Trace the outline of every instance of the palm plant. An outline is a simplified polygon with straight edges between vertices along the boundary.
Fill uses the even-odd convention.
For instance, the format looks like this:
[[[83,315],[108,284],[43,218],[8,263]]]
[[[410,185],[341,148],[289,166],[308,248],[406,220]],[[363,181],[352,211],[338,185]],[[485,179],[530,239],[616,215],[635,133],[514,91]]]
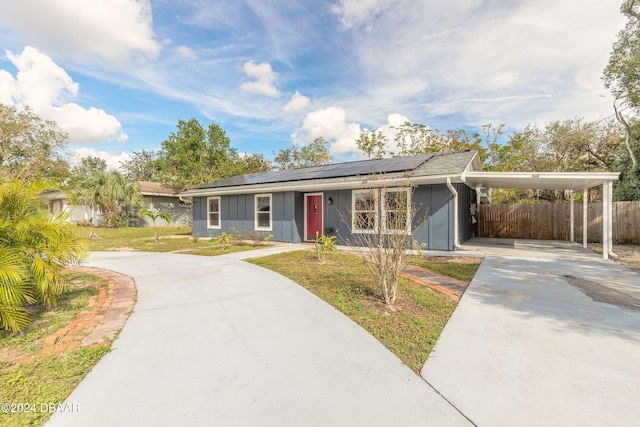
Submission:
[[[148,217],[152,220],[153,224],[154,231],[155,237],[155,243],[158,244],[159,242],[159,236],[156,221],[159,218],[164,219],[168,223],[170,223],[172,219],[169,213],[163,212],[157,212],[151,211],[147,208],[143,208],[139,214],[141,218]]]
[[[2,215],[0,219],[0,326],[17,332],[29,323],[29,318],[24,306],[39,301],[49,307],[56,305],[56,298],[65,290],[66,282],[61,273],[64,267],[77,261],[81,255],[80,247],[70,225],[66,222],[68,212],[49,219],[38,196],[45,189],[51,186],[44,182],[26,183],[18,180],[0,181],[0,211]]]
[[[82,178],[73,182],[73,187],[70,192],[72,196],[72,200],[77,204],[82,204],[92,207],[99,206],[103,211],[105,227],[110,228],[114,227],[116,218],[123,208],[140,206],[144,200],[140,194],[138,184],[134,182],[130,182],[121,174],[113,169],[106,171],[97,171],[93,174]]]

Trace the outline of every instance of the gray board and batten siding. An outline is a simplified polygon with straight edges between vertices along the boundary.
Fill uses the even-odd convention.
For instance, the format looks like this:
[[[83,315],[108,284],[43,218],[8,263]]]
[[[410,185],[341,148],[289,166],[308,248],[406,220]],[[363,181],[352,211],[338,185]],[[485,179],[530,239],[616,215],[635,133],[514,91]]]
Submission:
[[[446,184],[417,186],[412,195],[412,204],[416,210],[412,226],[413,239],[420,245],[425,244],[427,249],[440,250],[455,250],[454,227],[454,197]],[[242,234],[246,230],[255,231],[255,194],[250,194],[220,195],[220,228],[213,229],[207,227],[208,208],[207,197],[193,197],[194,220],[193,225],[193,232],[201,236],[219,236],[222,232]],[[272,192],[272,231],[265,233],[273,235],[273,241],[298,243],[303,241],[304,215],[304,193],[295,191]],[[352,190],[322,190],[324,205],[324,218],[323,229],[331,228],[342,245],[350,235],[352,200]],[[474,236],[469,207],[471,203],[475,203],[476,191],[463,184],[454,184],[459,196],[459,240],[463,242]],[[333,201],[332,205],[326,205],[329,198]]]
[[[272,234],[273,241],[298,243],[305,240],[305,195],[322,195],[322,207],[323,211],[322,228],[326,234],[335,234],[342,245],[351,235],[352,216],[354,191],[378,188],[385,184],[372,182],[379,179],[385,180],[390,183],[389,189],[415,184],[412,195],[412,205],[417,211],[411,227],[410,244],[414,241],[428,249],[443,250],[455,250],[455,196],[447,184],[448,178],[458,194],[458,240],[462,243],[475,235],[469,206],[476,201],[476,191],[460,181],[465,171],[481,169],[478,153],[474,149],[441,153],[358,161],[298,169],[246,175],[222,179],[208,185],[181,193],[181,196],[193,199],[193,232],[201,236],[217,236],[224,232],[242,234],[246,231],[255,231],[256,217],[256,195],[271,195],[271,218],[272,228],[265,234]],[[219,202],[219,227],[213,228],[208,226],[208,197],[215,197]]]

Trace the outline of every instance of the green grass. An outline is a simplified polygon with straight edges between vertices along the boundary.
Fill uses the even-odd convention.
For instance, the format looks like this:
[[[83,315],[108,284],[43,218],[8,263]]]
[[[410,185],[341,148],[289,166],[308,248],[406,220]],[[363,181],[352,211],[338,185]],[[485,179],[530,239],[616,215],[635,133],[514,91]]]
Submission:
[[[6,413],[0,410],[0,426],[41,426],[51,415],[47,410],[40,412],[41,408],[46,408],[48,404],[61,404],[92,368],[110,349],[110,345],[101,345],[96,347],[79,348],[67,353],[38,358],[31,361],[12,364],[0,362],[0,402],[20,404],[21,403],[35,404],[36,412],[12,413]]]
[[[109,351],[110,343],[90,348],[79,348],[69,352],[50,356],[41,356],[25,362],[8,362],[19,357],[36,355],[42,350],[44,339],[77,317],[80,312],[86,309],[90,297],[97,294],[97,289],[91,284],[96,283],[107,287],[107,281],[96,276],[66,270],[64,274],[72,283],[68,290],[58,299],[58,306],[51,310],[40,308],[32,310],[32,322],[21,334],[12,334],[5,330],[0,331],[0,403],[35,403],[37,411],[25,413],[5,413],[0,410],[0,426],[25,426],[42,425],[51,415],[47,412],[40,412],[41,404],[62,403],[71,392],[105,353]]]
[[[409,367],[418,374],[457,304],[450,298],[413,282],[404,279],[400,284],[396,304],[401,310],[397,312],[390,312],[384,305],[378,296],[377,288],[371,278],[362,258],[351,254],[341,253],[329,254],[324,262],[318,262],[313,251],[295,251],[252,260],[253,263],[273,270],[295,281],[341,311],[363,327],[403,361]]]
[[[426,257],[409,257],[407,261],[410,264],[419,266],[424,268],[467,283],[471,282],[476,272],[480,265],[481,260],[477,258],[461,258]]]
[[[187,253],[193,255],[212,256],[221,255],[229,253],[236,252],[258,249],[261,247],[257,246],[243,244],[231,244],[226,247],[226,249],[219,245],[215,246],[210,245],[206,248],[190,251]]]
[[[108,229],[104,228],[76,227],[76,235],[80,240],[87,251],[120,251],[124,250],[131,251],[160,252],[183,251],[189,254],[211,256],[220,255],[226,253],[256,249],[260,247],[233,242],[225,249],[209,240],[201,239],[194,241],[191,236],[192,228],[185,226],[167,226],[158,228],[161,240],[156,244],[154,240],[154,232],[152,227],[125,227]],[[101,238],[95,239],[89,239],[89,234],[92,230]]]
[[[158,227],[160,238],[159,244],[154,243],[154,232],[152,227],[140,227],[104,228],[83,227],[77,226],[76,235],[83,244],[86,250],[93,251],[106,251],[123,250],[142,251],[165,252],[183,249],[206,247],[212,243],[201,239],[195,243],[191,237],[192,228],[187,226],[176,226]],[[90,231],[95,233],[100,237],[97,239],[89,239]]]
[[[30,307],[32,321],[20,334],[13,334],[7,330],[0,330],[0,356],[5,355],[10,351],[14,354],[20,353],[24,355],[30,355],[37,354],[41,349],[43,339],[66,325],[78,316],[87,306],[90,297],[98,293],[97,289],[91,285],[96,282],[103,286],[107,286],[109,282],[99,277],[74,271],[67,270],[62,273],[71,283],[63,295],[59,297],[55,308],[49,310],[41,305]]]

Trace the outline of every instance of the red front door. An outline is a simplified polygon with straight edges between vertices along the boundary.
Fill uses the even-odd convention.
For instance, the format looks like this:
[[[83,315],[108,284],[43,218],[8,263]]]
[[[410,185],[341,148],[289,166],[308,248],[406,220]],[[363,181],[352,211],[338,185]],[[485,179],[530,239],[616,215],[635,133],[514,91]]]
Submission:
[[[316,236],[316,230],[319,234],[323,234],[323,227],[322,199],[322,195],[306,195],[306,225],[305,236],[306,240],[313,240]]]

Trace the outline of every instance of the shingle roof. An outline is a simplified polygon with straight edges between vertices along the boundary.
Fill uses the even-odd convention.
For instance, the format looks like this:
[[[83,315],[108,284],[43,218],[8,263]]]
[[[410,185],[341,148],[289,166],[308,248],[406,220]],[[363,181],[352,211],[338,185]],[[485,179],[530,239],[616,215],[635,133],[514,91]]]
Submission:
[[[161,184],[156,182],[142,181],[137,181],[140,189],[140,193],[144,195],[170,196],[177,196],[178,192],[174,189],[165,187]]]
[[[305,168],[256,174],[243,175],[217,181],[208,185],[180,193],[181,196],[189,197],[197,195],[205,195],[254,191],[268,191],[273,188],[308,189],[312,188],[351,185],[362,185],[363,181],[369,181],[373,174],[389,179],[401,180],[410,177],[423,177],[447,175],[461,175],[477,155],[477,150],[463,150],[382,159],[357,161]]]

